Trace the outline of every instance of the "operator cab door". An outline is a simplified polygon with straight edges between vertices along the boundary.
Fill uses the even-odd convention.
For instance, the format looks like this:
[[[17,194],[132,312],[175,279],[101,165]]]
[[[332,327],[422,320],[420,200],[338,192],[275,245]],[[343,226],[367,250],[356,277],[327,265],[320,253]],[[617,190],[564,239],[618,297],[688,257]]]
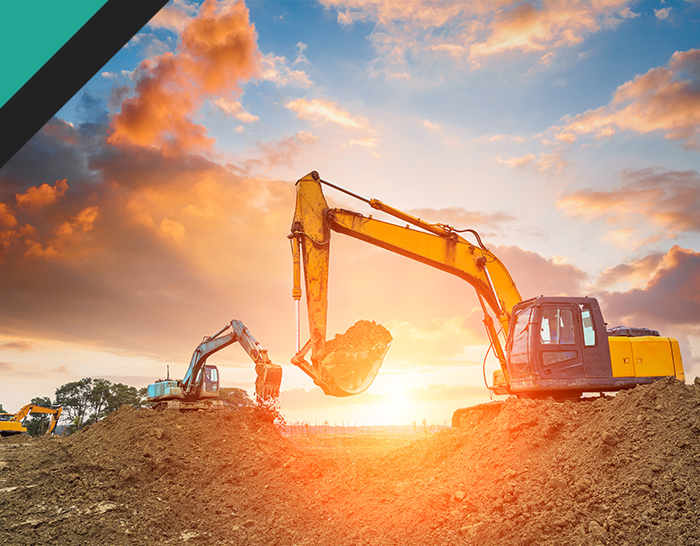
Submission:
[[[581,318],[581,309],[577,304],[563,303],[545,303],[539,309],[539,317],[538,326],[535,333],[537,350],[537,366],[540,379],[556,379],[584,378],[584,366]]]
[[[529,380],[533,379],[533,371],[531,363],[535,345],[533,344],[534,336],[534,324],[535,309],[533,305],[517,308],[513,311],[511,332],[507,348],[508,368],[511,379],[515,381],[522,380]]]
[[[219,388],[219,379],[218,368],[213,365],[205,365],[203,370],[204,376],[204,388],[205,392],[210,393],[218,392]]]

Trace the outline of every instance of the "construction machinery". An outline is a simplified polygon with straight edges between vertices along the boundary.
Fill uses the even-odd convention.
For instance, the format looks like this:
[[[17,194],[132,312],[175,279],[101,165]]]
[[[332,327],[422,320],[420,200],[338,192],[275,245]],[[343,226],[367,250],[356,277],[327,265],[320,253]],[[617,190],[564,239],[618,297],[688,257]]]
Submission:
[[[52,405],[48,406],[35,404],[27,404],[20,409],[16,414],[6,413],[0,414],[0,436],[10,436],[18,434],[27,433],[27,429],[25,426],[25,420],[32,414],[47,414],[51,415],[51,419],[45,434],[50,434],[54,433],[59,419],[62,412],[62,406],[58,405]]]
[[[167,409],[179,411],[222,408],[226,405],[219,397],[219,373],[217,367],[206,363],[207,359],[213,354],[236,342],[240,344],[254,362],[257,376],[255,386],[256,396],[263,400],[279,397],[283,369],[270,361],[267,350],[263,349],[242,322],[233,320],[212,336],[205,336],[193,353],[187,372],[182,380],[172,380],[168,377],[164,380],[159,380],[147,387],[147,400],[153,403],[155,409],[163,410]]]
[[[475,289],[484,315],[483,320],[490,344],[501,367],[494,372],[493,386],[486,386],[496,394],[529,397],[547,396],[577,398],[584,393],[616,391],[668,377],[685,379],[678,341],[647,329],[623,328],[608,332],[597,299],[590,297],[537,297],[523,301],[514,281],[505,266],[483,243],[478,233],[472,229],[458,230],[448,225],[430,223],[374,199],[367,199],[325,181],[314,170],[296,183],[296,206],[290,235],[294,264],[293,298],[297,301],[297,338],[299,330],[299,301],[301,297],[301,266],[303,262],[310,338],[302,348],[297,340],[297,353],[291,361],[309,375],[328,395],[345,396],[362,392],[371,384],[388,349],[388,344],[383,343],[355,355],[347,345],[340,354],[327,350],[326,331],[329,255],[331,232],[342,233],[462,278]],[[378,220],[353,211],[328,207],[321,184],[337,189],[407,224],[399,225]],[[352,367],[356,359],[367,361],[352,377],[342,376],[343,363]],[[474,245],[460,234],[469,232],[477,240]],[[305,358],[311,350],[311,363]]]

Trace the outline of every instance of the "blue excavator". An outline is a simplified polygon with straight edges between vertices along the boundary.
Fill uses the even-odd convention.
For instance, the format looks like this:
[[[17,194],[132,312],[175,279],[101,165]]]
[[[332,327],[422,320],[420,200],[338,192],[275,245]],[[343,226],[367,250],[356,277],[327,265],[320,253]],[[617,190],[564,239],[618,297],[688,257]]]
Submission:
[[[225,402],[220,398],[219,387],[219,373],[217,367],[206,362],[211,355],[236,342],[240,344],[254,362],[257,376],[255,385],[256,397],[260,400],[276,399],[279,395],[282,376],[282,367],[271,362],[267,350],[263,349],[241,321],[233,320],[212,336],[206,336],[193,353],[188,370],[182,380],[173,380],[168,377],[164,380],[159,380],[149,385],[147,391],[147,397],[155,409],[181,411],[225,408]]]

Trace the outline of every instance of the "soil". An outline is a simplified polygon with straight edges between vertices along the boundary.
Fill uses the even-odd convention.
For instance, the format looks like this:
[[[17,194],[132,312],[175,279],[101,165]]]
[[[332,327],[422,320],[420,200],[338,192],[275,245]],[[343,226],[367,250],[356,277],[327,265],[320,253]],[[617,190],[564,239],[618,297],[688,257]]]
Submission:
[[[693,386],[669,379],[607,397],[571,402],[508,399],[460,429],[447,429],[411,442],[362,437],[302,438],[293,441],[281,435],[268,412],[253,408],[184,414],[124,408],[70,437],[16,437],[0,440],[0,544],[9,545],[306,545],[640,545],[657,544],[700,545],[700,379]]]
[[[369,351],[379,345],[389,345],[392,340],[390,332],[383,326],[372,321],[360,320],[354,324],[343,334],[336,334],[332,340],[327,341],[322,350],[321,358],[330,353],[335,352],[358,352]]]
[[[392,337],[389,331],[383,326],[372,321],[360,320],[348,329],[344,334],[336,335],[333,339],[326,342],[312,357],[312,361],[320,374],[320,380],[315,382],[323,388],[325,393],[337,396],[345,396],[355,394],[366,390],[375,378],[392,341]]]

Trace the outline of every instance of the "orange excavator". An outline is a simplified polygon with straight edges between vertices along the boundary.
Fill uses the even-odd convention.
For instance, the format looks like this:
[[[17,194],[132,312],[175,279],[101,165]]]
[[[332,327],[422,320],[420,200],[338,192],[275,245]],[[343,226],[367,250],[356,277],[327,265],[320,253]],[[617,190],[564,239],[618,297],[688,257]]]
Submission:
[[[296,206],[290,235],[294,265],[293,297],[297,302],[297,339],[299,335],[301,287],[301,268],[303,264],[310,338],[302,347],[297,340],[297,352],[291,361],[305,372],[328,394],[347,397],[367,389],[376,375],[389,348],[390,339],[367,332],[369,338],[381,339],[356,351],[351,344],[340,344],[336,351],[326,339],[327,297],[331,232],[341,233],[459,277],[474,288],[484,314],[483,320],[489,341],[500,366],[494,373],[492,391],[497,394],[536,397],[578,398],[583,393],[618,391],[668,377],[685,378],[678,340],[645,328],[619,328],[608,331],[598,301],[591,297],[537,297],[523,300],[507,268],[483,243],[478,233],[472,229],[459,230],[445,224],[427,222],[375,199],[367,199],[321,179],[314,170],[296,182]],[[386,222],[349,210],[329,207],[323,193],[323,186],[334,188],[402,221],[403,225]],[[473,244],[462,236],[467,232],[477,241]],[[310,363],[306,358],[311,350]]]
[[[9,436],[28,432],[23,422],[32,414],[48,414],[52,416],[48,427],[45,434],[50,434],[54,433],[59,419],[62,412],[62,406],[46,406],[35,404],[27,404],[19,410],[16,414],[6,413],[0,414],[0,436]]]

